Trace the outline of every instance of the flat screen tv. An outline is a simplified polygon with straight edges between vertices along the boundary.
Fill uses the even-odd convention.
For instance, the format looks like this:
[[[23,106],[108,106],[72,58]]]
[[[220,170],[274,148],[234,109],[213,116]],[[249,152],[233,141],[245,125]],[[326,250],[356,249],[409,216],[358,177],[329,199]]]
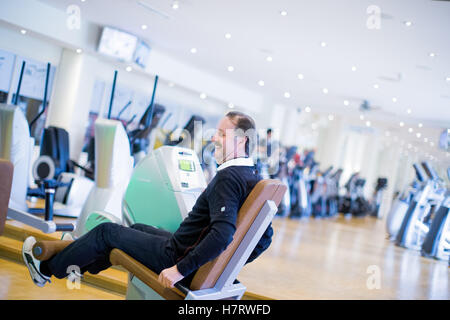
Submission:
[[[135,53],[134,58],[134,62],[138,65],[143,68],[146,68],[147,62],[148,57],[150,52],[150,46],[142,40],[138,42]]]
[[[104,27],[98,48],[98,52],[105,55],[115,58],[121,61],[128,62],[132,62],[133,60],[138,41],[138,38],[135,36],[126,32],[114,28],[108,27]]]

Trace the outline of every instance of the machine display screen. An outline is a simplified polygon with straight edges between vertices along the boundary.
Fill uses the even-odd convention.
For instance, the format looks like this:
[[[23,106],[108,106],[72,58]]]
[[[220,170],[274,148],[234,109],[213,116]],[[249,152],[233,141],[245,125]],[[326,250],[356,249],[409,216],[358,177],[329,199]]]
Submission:
[[[194,161],[186,160],[179,160],[179,166],[180,170],[191,172],[194,172],[195,170],[195,166],[193,162]]]

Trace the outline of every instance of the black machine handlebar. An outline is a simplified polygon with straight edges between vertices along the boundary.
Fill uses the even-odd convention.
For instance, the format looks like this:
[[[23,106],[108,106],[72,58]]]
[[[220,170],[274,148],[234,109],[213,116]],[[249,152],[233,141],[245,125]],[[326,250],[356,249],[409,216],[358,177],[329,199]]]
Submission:
[[[424,182],[426,180],[424,174],[423,170],[419,167],[419,165],[415,163],[414,165],[413,163],[413,167],[415,171],[417,178],[420,182]]]
[[[424,170],[428,177],[432,180],[439,180],[439,177],[436,173],[432,167],[429,163],[425,161],[426,162],[422,162],[421,164],[424,169]]]

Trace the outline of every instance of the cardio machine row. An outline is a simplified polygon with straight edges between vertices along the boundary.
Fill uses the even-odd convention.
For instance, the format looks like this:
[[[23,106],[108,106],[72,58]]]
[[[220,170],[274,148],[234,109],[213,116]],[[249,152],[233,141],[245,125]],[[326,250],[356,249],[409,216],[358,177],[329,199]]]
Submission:
[[[420,164],[414,164],[413,167],[415,171],[415,179],[409,187],[396,198],[387,216],[386,225],[389,240],[393,241],[397,246],[421,252],[422,256],[433,258],[450,262],[450,190],[446,188],[444,182],[428,162],[423,162]],[[447,171],[450,180],[450,167]]]

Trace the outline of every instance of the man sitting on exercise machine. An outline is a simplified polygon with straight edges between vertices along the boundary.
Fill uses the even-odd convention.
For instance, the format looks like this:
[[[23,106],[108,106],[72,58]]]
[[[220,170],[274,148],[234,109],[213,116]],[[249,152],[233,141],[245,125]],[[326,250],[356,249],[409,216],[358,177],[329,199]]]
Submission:
[[[87,271],[96,274],[110,267],[109,255],[112,249],[117,248],[123,251],[155,272],[159,274],[159,281],[166,287],[173,288],[176,283],[185,278],[191,279],[199,267],[215,258],[226,248],[233,238],[238,211],[261,177],[255,173],[253,161],[250,157],[251,138],[256,136],[254,119],[240,112],[230,112],[220,121],[212,141],[215,145],[215,159],[219,165],[216,175],[197,200],[192,210],[174,233],[141,224],[137,224],[127,227],[112,223],[103,223],[75,241],[50,259],[45,261],[39,261],[33,256],[32,249],[36,241],[33,237],[28,237],[23,244],[23,257],[34,283],[42,288],[49,281],[52,275],[60,279],[65,278],[73,266],[77,266],[82,274]],[[246,263],[251,262],[270,246],[273,231],[270,224]]]

